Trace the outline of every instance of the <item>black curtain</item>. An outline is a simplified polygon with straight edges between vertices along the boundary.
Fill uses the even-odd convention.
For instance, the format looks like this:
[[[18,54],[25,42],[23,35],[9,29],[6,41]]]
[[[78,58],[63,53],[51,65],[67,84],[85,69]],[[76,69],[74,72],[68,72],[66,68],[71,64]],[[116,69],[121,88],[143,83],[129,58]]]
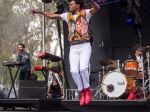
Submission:
[[[92,46],[92,53],[90,62],[91,66],[90,68],[90,72],[98,68],[98,69],[102,67],[100,64],[100,61],[104,59],[110,59],[111,57],[111,48],[110,50],[111,45],[110,42],[111,44],[110,35],[109,18],[109,14],[108,5],[103,5],[102,7],[101,5],[101,10],[91,18],[90,26],[89,28],[93,31],[94,35]],[[99,86],[99,77],[98,73],[93,73],[95,74],[90,74],[90,80],[91,88],[95,88],[98,84]],[[102,76],[101,77],[102,79]]]
[[[120,7],[120,3],[119,2],[115,3],[109,4],[109,12],[110,30],[111,47],[112,49],[112,59],[117,60],[121,60],[121,62],[124,62],[126,59],[126,55],[129,51],[131,55],[133,55],[133,51],[132,46],[137,43],[140,43],[140,40],[139,35],[134,35],[132,32],[132,27],[128,26],[126,23],[127,15],[125,15],[122,11],[121,13]],[[138,8],[137,9],[142,19],[142,27],[141,31],[142,39],[141,37],[142,42],[142,46],[146,46],[150,45],[150,30],[149,32],[150,26],[150,21],[149,23],[150,17],[150,1],[140,0],[142,6]]]

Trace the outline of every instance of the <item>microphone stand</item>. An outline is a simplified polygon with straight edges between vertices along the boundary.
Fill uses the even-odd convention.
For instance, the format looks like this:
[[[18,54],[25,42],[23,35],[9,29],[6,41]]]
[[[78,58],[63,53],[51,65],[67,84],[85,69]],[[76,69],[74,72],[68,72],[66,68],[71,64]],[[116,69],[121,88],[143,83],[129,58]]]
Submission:
[[[141,64],[142,62],[142,77],[143,81],[142,79],[143,84],[143,88],[144,100],[145,98],[145,89],[144,76],[144,72],[143,59],[143,54],[141,46],[142,48],[141,44],[142,42],[141,38],[142,40],[140,29],[138,27],[138,31],[140,43],[141,56],[141,62],[142,60]]]

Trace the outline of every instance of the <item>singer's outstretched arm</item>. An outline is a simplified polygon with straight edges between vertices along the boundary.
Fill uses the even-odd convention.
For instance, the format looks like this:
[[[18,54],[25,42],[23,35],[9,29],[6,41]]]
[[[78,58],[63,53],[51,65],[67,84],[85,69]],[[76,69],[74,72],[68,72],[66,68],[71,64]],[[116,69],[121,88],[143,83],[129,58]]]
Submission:
[[[61,19],[60,14],[50,13],[52,12],[46,12],[39,10],[31,10],[31,11],[33,14],[38,13],[43,15],[51,19]]]

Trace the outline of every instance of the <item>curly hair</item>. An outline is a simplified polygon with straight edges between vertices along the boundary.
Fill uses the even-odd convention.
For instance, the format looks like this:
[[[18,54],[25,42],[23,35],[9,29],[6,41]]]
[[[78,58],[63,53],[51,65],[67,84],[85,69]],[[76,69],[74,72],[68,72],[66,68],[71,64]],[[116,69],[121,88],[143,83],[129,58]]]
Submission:
[[[84,1],[82,0],[72,0],[70,1],[75,1],[75,3],[80,5],[80,9],[83,9],[84,7]]]

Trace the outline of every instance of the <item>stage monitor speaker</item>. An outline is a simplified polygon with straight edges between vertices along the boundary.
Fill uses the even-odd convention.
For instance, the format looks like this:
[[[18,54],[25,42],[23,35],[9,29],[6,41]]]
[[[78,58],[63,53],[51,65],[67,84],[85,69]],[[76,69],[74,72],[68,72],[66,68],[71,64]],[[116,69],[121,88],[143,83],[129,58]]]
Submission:
[[[150,112],[150,95],[148,95],[147,100],[148,107],[149,111]]]
[[[19,86],[18,97],[20,99],[46,99],[46,82],[44,81],[28,81],[22,80],[19,82]]]

